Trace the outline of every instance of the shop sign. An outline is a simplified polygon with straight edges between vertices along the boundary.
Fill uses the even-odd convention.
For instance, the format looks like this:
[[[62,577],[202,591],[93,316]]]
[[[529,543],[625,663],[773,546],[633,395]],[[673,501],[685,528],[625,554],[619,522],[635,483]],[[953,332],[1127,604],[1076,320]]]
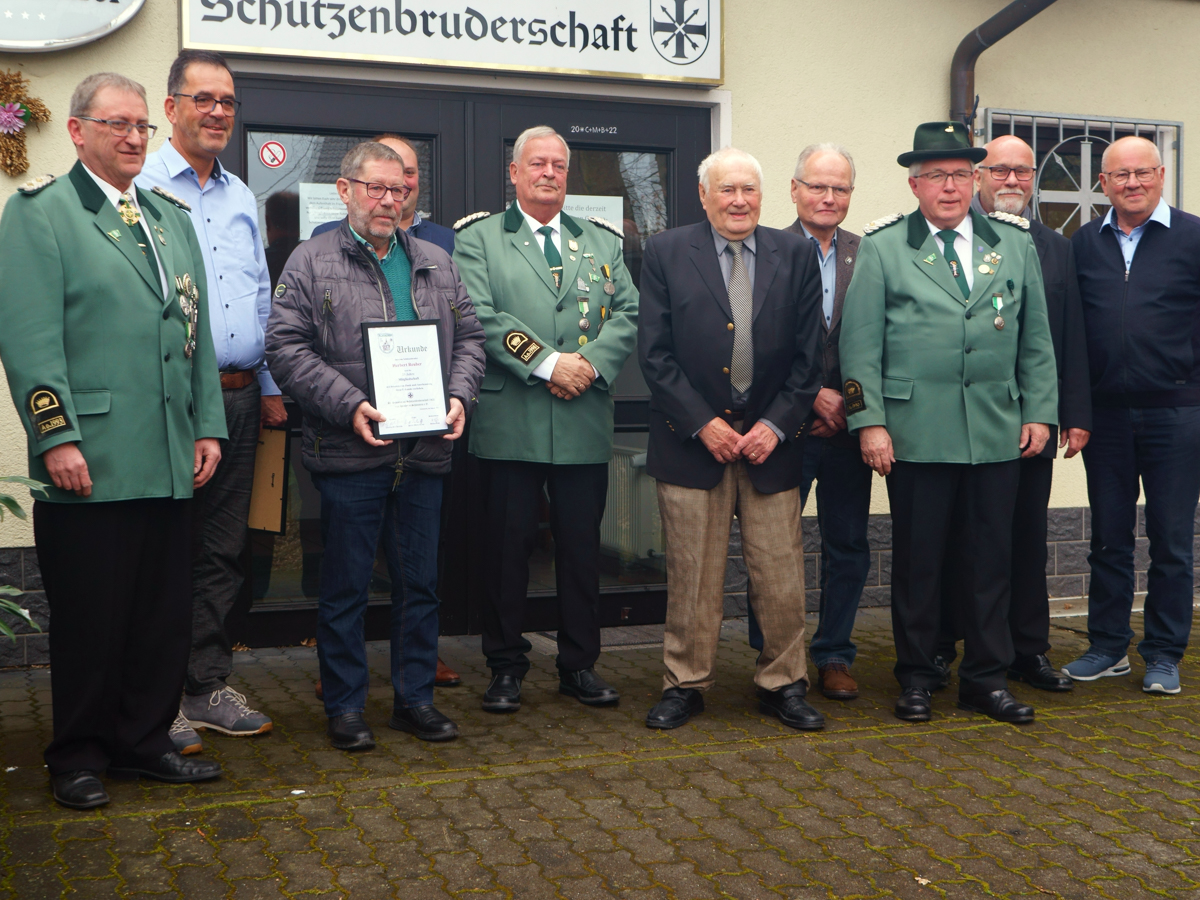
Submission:
[[[96,40],[122,27],[140,12],[146,0],[0,0],[0,51],[19,52],[44,52],[65,49]]]
[[[342,2],[319,0],[182,0],[184,46],[225,52],[517,72],[665,81],[712,85],[723,79],[722,0],[510,0],[366,0]]]

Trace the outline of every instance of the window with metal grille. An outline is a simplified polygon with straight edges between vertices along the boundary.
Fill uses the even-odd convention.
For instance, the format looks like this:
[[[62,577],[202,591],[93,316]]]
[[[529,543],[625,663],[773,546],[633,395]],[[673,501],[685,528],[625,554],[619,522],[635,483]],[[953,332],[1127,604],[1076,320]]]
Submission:
[[[1143,136],[1157,144],[1166,168],[1164,198],[1176,208],[1182,203],[1182,160],[1183,131],[1182,122],[1127,118],[1111,118],[1002,109],[985,109],[985,141],[1007,134],[1015,134],[1034,148],[1037,168],[1032,206],[1035,218],[1068,237],[1082,224],[1105,215],[1110,205],[1101,188],[1099,180],[1102,155],[1108,145],[1119,138],[1131,135]]]

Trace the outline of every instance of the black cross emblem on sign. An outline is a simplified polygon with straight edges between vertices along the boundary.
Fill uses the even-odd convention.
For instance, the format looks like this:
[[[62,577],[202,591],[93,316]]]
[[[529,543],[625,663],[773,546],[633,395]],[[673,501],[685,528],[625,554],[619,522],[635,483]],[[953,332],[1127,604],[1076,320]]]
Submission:
[[[668,21],[653,20],[653,31],[656,35],[660,33],[668,33],[667,37],[660,44],[665,50],[671,41],[675,40],[674,58],[687,59],[684,47],[685,40],[693,51],[700,50],[700,45],[690,36],[695,35],[707,37],[707,24],[695,25],[689,23],[700,12],[699,8],[686,15],[685,8],[688,0],[674,0],[675,12],[673,16],[664,5],[659,7],[667,17]]]

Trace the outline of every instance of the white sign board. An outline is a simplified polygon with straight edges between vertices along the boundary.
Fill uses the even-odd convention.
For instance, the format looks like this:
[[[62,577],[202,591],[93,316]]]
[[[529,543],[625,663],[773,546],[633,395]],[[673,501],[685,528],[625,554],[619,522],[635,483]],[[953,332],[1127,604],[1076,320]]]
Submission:
[[[182,0],[183,47],[239,53],[492,70],[667,81],[705,85],[719,84],[723,79],[722,0],[517,0],[461,0],[439,5],[402,0],[368,0],[334,3],[319,0]]]
[[[141,10],[144,0],[39,0],[5,0],[0,6],[0,51],[21,52],[43,52],[63,49],[94,41],[123,26]]]
[[[584,219],[591,217],[603,218],[618,228],[622,228],[624,200],[622,196],[607,196],[573,195],[568,194],[565,199],[563,211],[572,217]]]
[[[327,222],[341,220],[347,216],[346,206],[339,197],[336,184],[327,184],[300,182],[299,187],[300,223],[300,240],[308,240],[311,236],[314,228]]]

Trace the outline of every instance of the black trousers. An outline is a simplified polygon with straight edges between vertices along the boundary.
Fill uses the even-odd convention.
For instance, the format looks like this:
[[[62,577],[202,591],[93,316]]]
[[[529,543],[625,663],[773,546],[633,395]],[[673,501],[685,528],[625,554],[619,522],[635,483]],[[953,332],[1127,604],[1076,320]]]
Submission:
[[[895,674],[902,687],[936,688],[941,678],[933,662],[937,649],[941,607],[943,566],[948,555],[957,559],[963,587],[959,615],[965,642],[964,659],[959,669],[960,693],[990,692],[1006,687],[1006,671],[1014,656],[1007,621],[1009,601],[1013,514],[1020,473],[1018,460],[980,465],[896,462],[887,480],[893,527],[892,618],[897,655]]]
[[[34,503],[35,541],[52,620],[49,637],[53,710],[53,740],[43,755],[51,776],[84,769],[101,772],[111,763],[121,765],[153,760],[174,749],[168,731],[177,713],[187,665],[191,619],[191,501],[161,498],[97,503]]]
[[[1034,457],[1020,460],[1020,477],[1016,497],[1012,529],[1011,593],[1008,621],[1015,658],[1026,658],[1046,653],[1049,649],[1049,613],[1046,571],[1047,563],[1047,513],[1051,490],[1054,459]],[[956,613],[965,600],[957,558],[948,555],[943,573],[942,610],[937,653],[952,662],[956,656],[956,643],[964,636]]]
[[[529,577],[529,560],[537,540],[539,511],[545,486],[549,497],[551,531],[555,547],[555,569],[559,614],[557,666],[560,670],[573,671],[593,667],[601,651],[598,620],[600,525],[605,510],[608,476],[608,464],[555,465],[503,460],[480,459],[485,495],[485,594],[482,647],[492,673],[522,676],[528,671],[530,644],[522,635]]]
[[[226,621],[237,600],[244,581],[241,558],[247,537],[255,461],[260,432],[261,392],[257,381],[242,388],[222,390],[229,439],[221,441],[222,459],[209,482],[195,492],[193,499],[193,585],[192,642],[185,687],[189,695],[204,695],[223,688],[232,671],[233,658],[232,643],[225,627]]]

